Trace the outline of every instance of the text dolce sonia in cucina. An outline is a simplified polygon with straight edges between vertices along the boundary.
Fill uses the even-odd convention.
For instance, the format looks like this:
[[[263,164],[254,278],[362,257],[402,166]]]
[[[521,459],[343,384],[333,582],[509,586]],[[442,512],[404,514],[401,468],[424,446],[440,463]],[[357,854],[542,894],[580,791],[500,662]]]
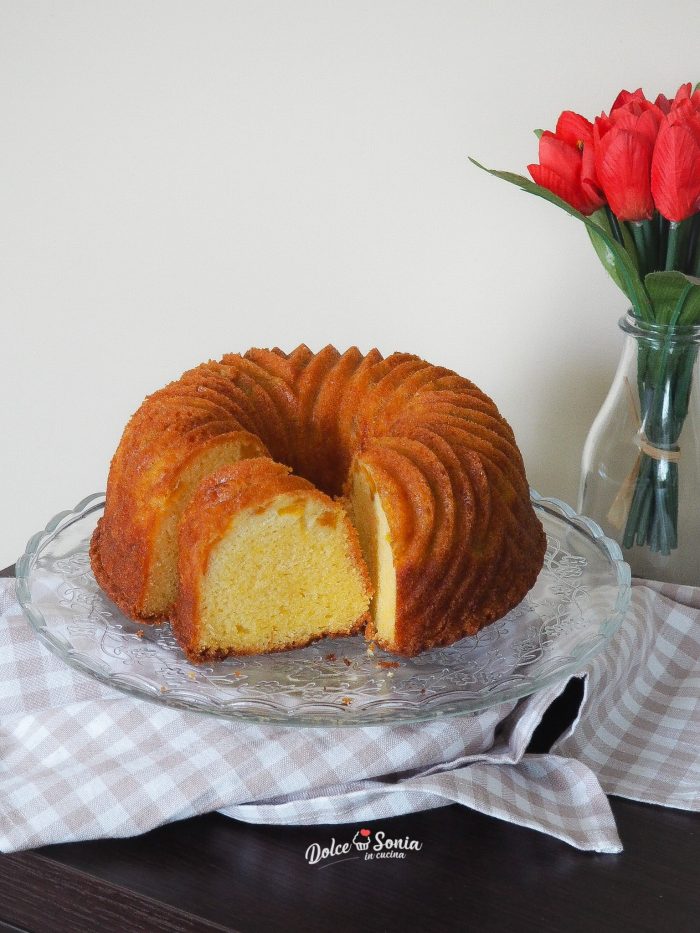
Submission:
[[[422,843],[407,836],[403,838],[387,837],[384,832],[378,831],[372,840],[370,852],[378,854],[378,857],[403,857],[404,851],[421,851]],[[328,846],[322,846],[318,843],[313,843],[306,848],[305,857],[308,863],[312,865],[326,859],[350,854],[354,849],[353,842],[337,843],[333,837]]]

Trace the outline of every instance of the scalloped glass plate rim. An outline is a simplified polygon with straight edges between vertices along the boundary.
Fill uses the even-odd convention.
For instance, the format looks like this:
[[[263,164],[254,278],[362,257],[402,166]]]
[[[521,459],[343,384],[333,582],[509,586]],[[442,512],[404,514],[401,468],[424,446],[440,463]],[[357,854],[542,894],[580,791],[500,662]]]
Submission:
[[[507,679],[468,699],[461,697],[459,689],[441,693],[438,701],[431,699],[415,702],[385,697],[364,705],[361,713],[316,700],[285,712],[271,702],[269,715],[264,715],[260,707],[266,704],[259,699],[228,702],[218,706],[203,705],[200,697],[182,690],[162,692],[154,684],[152,692],[129,682],[129,674],[114,674],[101,662],[77,652],[60,636],[50,630],[41,611],[33,604],[30,587],[31,573],[43,549],[67,528],[104,506],[104,492],[85,497],[71,510],[64,510],[53,517],[44,528],[29,539],[24,553],[16,562],[17,597],[26,617],[44,644],[71,667],[129,695],[167,706],[250,723],[325,728],[408,724],[477,713],[495,705],[520,699],[569,678],[583,670],[619,629],[629,604],[631,579],[629,566],[625,563],[619,545],[605,535],[599,525],[557,498],[541,496],[531,488],[531,498],[535,509],[557,518],[588,539],[607,558],[611,575],[610,583],[618,588],[614,607],[607,617],[601,620],[598,635],[583,652],[570,657],[570,663],[558,666],[553,672],[506,687]],[[456,697],[457,706],[444,708],[451,693]],[[333,647],[334,639],[314,643]],[[286,653],[280,653],[266,658],[284,658]],[[252,712],[245,706],[255,706]]]

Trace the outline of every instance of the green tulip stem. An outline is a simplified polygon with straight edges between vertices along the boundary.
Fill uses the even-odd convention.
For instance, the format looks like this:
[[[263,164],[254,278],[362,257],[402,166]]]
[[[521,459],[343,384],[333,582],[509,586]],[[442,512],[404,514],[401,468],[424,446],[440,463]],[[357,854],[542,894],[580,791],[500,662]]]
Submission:
[[[700,238],[700,213],[694,216],[691,221],[690,233],[688,237],[685,271],[689,274],[697,276],[699,273],[698,266],[700,263],[700,253],[698,249]]]
[[[617,241],[620,244],[624,247],[624,239],[619,222],[616,216],[612,211],[610,207],[606,203],[605,208],[606,213],[613,236]]]
[[[668,229],[669,223],[661,214],[657,212],[658,236],[657,242],[658,246],[657,257],[657,263],[656,267],[659,271],[664,269],[667,242],[668,240]]]
[[[658,248],[657,235],[657,226],[652,218],[646,221],[641,224],[643,238],[644,242],[647,272],[656,270]]]
[[[649,259],[647,251],[647,244],[645,240],[643,226],[642,222],[632,222],[629,224],[638,258],[638,267],[641,275],[644,276],[649,269]]]
[[[668,271],[675,269],[676,256],[678,247],[678,236],[680,224],[676,222],[670,222],[669,229],[666,255],[665,270]]]

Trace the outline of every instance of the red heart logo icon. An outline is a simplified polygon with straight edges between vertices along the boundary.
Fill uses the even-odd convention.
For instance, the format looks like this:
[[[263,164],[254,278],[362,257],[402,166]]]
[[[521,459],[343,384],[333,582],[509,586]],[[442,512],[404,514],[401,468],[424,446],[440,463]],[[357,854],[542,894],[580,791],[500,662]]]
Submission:
[[[364,837],[366,837],[370,835],[371,834],[371,830],[364,828],[360,830],[360,834]]]

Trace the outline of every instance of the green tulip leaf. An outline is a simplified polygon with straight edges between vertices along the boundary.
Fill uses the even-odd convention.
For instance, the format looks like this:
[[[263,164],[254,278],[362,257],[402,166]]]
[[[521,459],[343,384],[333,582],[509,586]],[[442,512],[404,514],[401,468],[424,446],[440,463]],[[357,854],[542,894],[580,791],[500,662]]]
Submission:
[[[653,306],[656,323],[668,325],[695,325],[700,323],[700,279],[677,271],[650,272],[645,278],[645,285]]]
[[[586,229],[592,244],[601,262],[617,286],[632,300],[631,296],[627,292],[618,264],[616,256],[610,249],[606,242],[592,226],[587,225]],[[631,235],[625,224],[621,224],[620,229],[624,242],[625,249],[638,269],[638,261],[636,248]],[[610,237],[615,238],[607,215],[603,208],[591,215],[591,219],[607,233]]]
[[[522,176],[515,173],[489,169],[470,157],[470,161],[479,168],[524,190],[556,205],[585,224],[588,230],[594,234],[604,252],[603,264],[608,271],[614,267],[616,275],[612,277],[629,299],[638,317],[650,322],[654,320],[652,304],[633,260],[626,250],[612,235],[609,230],[604,228],[594,220],[578,211],[565,201],[547,189]],[[601,254],[594,239],[594,245],[600,257]]]
[[[539,140],[542,136],[544,132],[544,130],[539,128],[534,130],[533,129],[534,134],[537,138]]]

